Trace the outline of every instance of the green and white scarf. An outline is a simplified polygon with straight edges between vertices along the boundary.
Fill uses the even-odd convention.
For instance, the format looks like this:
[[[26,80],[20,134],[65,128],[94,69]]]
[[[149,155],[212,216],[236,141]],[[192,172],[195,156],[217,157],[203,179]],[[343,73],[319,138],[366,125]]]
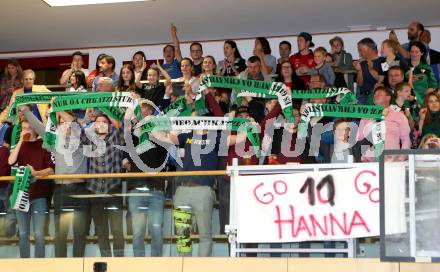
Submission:
[[[246,80],[233,77],[226,77],[209,75],[204,77],[200,84],[196,98],[196,100],[202,99],[203,95],[203,91],[210,87],[226,88],[251,91],[258,94],[262,96],[267,95],[273,98],[277,98],[280,104],[283,111],[285,117],[289,122],[294,123],[294,117],[292,111],[292,102],[291,98],[288,94],[285,84],[277,82],[269,82],[253,80]]]
[[[10,199],[11,209],[18,210],[24,212],[28,212],[30,207],[29,192],[30,183],[32,178],[31,171],[29,166],[19,166],[15,173],[15,177],[13,189]]]
[[[56,99],[52,106],[46,126],[46,132],[44,138],[44,145],[50,147],[55,147],[57,138],[56,131],[57,124],[56,117],[56,112],[88,108],[98,108],[110,117],[116,120],[121,120],[124,115],[127,108],[129,108],[133,110],[136,117],[140,120],[141,113],[138,100],[133,97],[130,92],[103,92],[99,93],[79,93],[74,96],[68,97],[64,96]]]
[[[345,88],[321,88],[323,89],[300,90],[291,90],[291,99],[306,99],[321,98],[325,98],[334,97],[340,95],[340,104],[353,104],[356,100],[354,95],[349,89]],[[277,98],[277,97],[268,93],[258,93],[256,92],[243,90],[236,96],[240,97],[247,96],[271,99]]]
[[[298,128],[298,137],[303,138],[307,136],[308,128],[309,123],[312,117],[326,117],[349,118],[360,118],[375,119],[376,121],[372,133],[376,159],[381,154],[384,148],[385,134],[385,123],[383,114],[384,106],[366,105],[352,105],[330,104],[314,104],[310,103],[305,105],[304,110],[301,115],[301,119]]]
[[[156,117],[135,128],[135,136],[141,137],[148,132],[161,130],[162,131],[200,130],[215,130],[213,131],[227,130],[245,132],[257,156],[259,155],[259,131],[257,125],[244,118],[236,118],[232,119],[224,117]]]

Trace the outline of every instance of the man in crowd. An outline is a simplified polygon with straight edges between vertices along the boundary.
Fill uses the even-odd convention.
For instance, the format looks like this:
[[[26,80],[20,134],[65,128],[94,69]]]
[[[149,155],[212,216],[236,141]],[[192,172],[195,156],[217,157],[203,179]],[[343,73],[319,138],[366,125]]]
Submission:
[[[385,142],[385,150],[391,150],[410,149],[411,145],[410,134],[410,127],[407,119],[403,112],[390,110],[390,107],[393,95],[391,91],[387,88],[380,86],[375,89],[374,94],[374,104],[379,106],[379,105],[384,107],[385,124],[386,129],[384,138]],[[365,154],[362,148],[362,144],[367,137],[371,139],[376,122],[374,119],[361,119],[357,134],[357,147],[354,149],[358,151],[355,153],[356,160],[371,161],[374,156],[374,153],[371,147]],[[373,143],[372,139],[369,143]]]
[[[145,257],[145,246],[144,239],[147,227],[148,225],[148,231],[151,237],[151,256],[162,257],[163,239],[163,230],[162,232],[164,213],[164,204],[165,198],[164,196],[165,182],[162,178],[154,177],[144,177],[135,179],[127,183],[127,189],[129,192],[128,203],[132,221],[133,233],[133,251],[135,257]],[[151,144],[151,148],[144,150],[136,150],[143,164],[154,171],[162,168],[167,161],[167,150],[162,146],[149,141],[146,143]],[[143,117],[153,116],[155,110],[145,99],[140,102]],[[144,172],[141,165],[136,163],[128,156],[129,162],[126,169],[130,172]],[[138,146],[139,138],[133,135],[132,138],[134,146]]]
[[[358,89],[357,96],[359,104],[371,104],[372,97],[372,93],[376,84],[379,79],[379,74],[380,60],[378,57],[377,44],[370,38],[365,38],[360,40],[357,45],[360,58],[361,59],[353,62],[353,66],[357,73],[356,77],[356,81],[358,85]]]
[[[82,53],[79,51],[77,51],[72,54],[72,62],[70,68],[65,70],[62,75],[59,81],[60,81],[60,85],[65,85],[69,83],[70,79],[71,76],[74,72],[79,70],[83,72],[86,78],[89,74],[89,70],[82,67],[84,63],[83,62]]]
[[[163,48],[163,52],[164,62],[162,66],[172,79],[176,79],[182,77],[182,74],[180,68],[180,63],[182,59],[182,56],[180,48],[180,43],[177,37],[177,30],[176,26],[172,24],[171,27],[171,34],[173,42],[173,45],[168,44]]]
[[[440,52],[429,47],[429,45],[431,42],[431,34],[429,30],[425,29],[421,36],[421,40],[424,44],[426,47],[428,53],[426,56],[426,62],[431,65],[431,67],[437,80],[437,82],[440,82],[439,72],[440,56]]]
[[[23,88],[17,90],[13,93],[9,104],[0,115],[0,123],[3,123],[7,118],[12,105],[15,101],[15,96],[26,93],[33,93],[50,92],[45,85],[34,85],[35,79],[35,72],[29,69],[24,71],[23,72]],[[46,121],[46,116],[48,109],[48,104],[39,104],[34,106],[33,104],[32,111],[37,118],[41,121],[45,123]]]
[[[300,79],[304,82],[305,86],[308,86],[309,80],[310,82],[310,77],[309,73],[311,69],[315,66],[314,60],[314,56],[313,52],[310,48],[314,48],[314,44],[312,41],[312,35],[306,32],[302,32],[298,35],[297,40],[298,52],[290,57],[290,61]]]
[[[99,78],[97,82],[97,92],[112,92],[114,88],[113,87],[113,81],[111,78],[107,77],[99,77]]]
[[[100,195],[104,195],[104,197],[95,197],[90,199],[91,211],[91,216],[94,222],[98,239],[99,246],[102,257],[112,257],[112,250],[109,239],[109,222],[113,240],[113,255],[119,257],[124,256],[123,212],[123,199],[119,196],[108,196],[122,193],[122,181],[118,178],[96,178],[87,183],[86,187],[91,194]],[[123,152],[114,146],[125,146],[123,128],[115,129],[112,127],[110,118],[99,112],[93,115],[94,122],[88,127],[82,130],[81,135],[81,142],[86,156],[89,157],[88,166],[88,173],[95,174],[120,173],[124,167],[128,167],[128,160],[123,158]],[[74,121],[74,117],[64,112],[59,112],[65,122],[70,122]]]
[[[270,76],[262,71],[262,68],[260,58],[257,56],[253,56],[248,59],[247,65],[247,69],[241,73],[240,72],[239,78],[247,80],[271,81]],[[263,99],[248,97],[243,97],[241,105],[248,106],[253,114],[255,121],[260,122],[264,117],[264,112],[265,108],[264,104],[265,100]]]
[[[202,44],[198,42],[193,42],[190,46],[190,55],[193,62],[193,75],[197,77],[198,76],[202,73],[203,51]],[[182,59],[182,55],[180,46],[180,42],[177,36],[177,29],[175,25],[171,25],[171,34],[175,51],[176,58],[180,63]]]
[[[105,55],[99,62],[99,74],[94,80],[92,86],[93,84],[93,91],[95,92],[97,91],[97,87],[99,80],[100,77],[107,77],[112,79],[113,88],[114,87],[116,87],[118,83],[119,78],[116,72],[115,71],[115,59],[111,56]]]
[[[280,57],[277,62],[277,65],[276,74],[279,75],[281,71],[281,63],[285,61],[289,61],[289,60],[291,53],[291,43],[287,41],[281,41],[279,44],[279,51]]]
[[[195,216],[199,232],[199,245],[198,254],[200,257],[211,256],[212,252],[212,210],[214,198],[214,193],[212,187],[214,184],[214,180],[212,176],[192,176],[183,178],[181,183],[176,190],[174,200],[174,206],[177,208],[185,206],[191,207],[191,211]],[[173,131],[169,133],[165,133],[160,131],[154,131],[149,134],[158,141],[165,142],[170,144],[183,146],[185,150],[183,161],[183,171],[218,170],[219,152],[221,145],[221,132],[202,130],[195,130],[188,133],[180,133]],[[226,144],[230,146],[246,141],[246,133],[241,132],[236,135],[229,135],[226,139]]]
[[[413,41],[420,41],[421,36],[424,31],[424,26],[421,22],[414,21],[409,24],[407,34],[408,38],[408,42],[403,44],[400,44],[397,35],[394,30],[391,31],[389,35],[389,39],[395,41],[399,44],[398,48],[398,52],[400,56],[406,59],[410,58],[409,50],[410,52],[409,43]]]
[[[391,66],[387,72],[387,76],[388,80],[389,81],[385,82],[385,86],[388,87],[394,92],[398,83],[403,83],[405,79],[404,76],[404,71],[398,66]]]

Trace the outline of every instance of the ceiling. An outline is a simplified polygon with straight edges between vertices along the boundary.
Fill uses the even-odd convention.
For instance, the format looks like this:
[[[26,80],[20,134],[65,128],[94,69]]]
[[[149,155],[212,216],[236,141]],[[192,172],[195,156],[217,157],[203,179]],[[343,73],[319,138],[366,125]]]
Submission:
[[[440,25],[440,0],[399,0],[401,1],[385,0],[156,0],[152,2],[143,2],[65,7],[50,7],[42,0],[0,0],[0,53],[33,50],[66,49],[121,45],[150,44],[170,42],[169,28],[172,22],[178,26],[178,33],[181,40],[208,40],[265,36],[293,35],[301,31],[307,31],[313,33],[348,31],[347,26],[358,25],[386,26],[390,28],[406,26],[412,19],[420,20],[426,25]]]

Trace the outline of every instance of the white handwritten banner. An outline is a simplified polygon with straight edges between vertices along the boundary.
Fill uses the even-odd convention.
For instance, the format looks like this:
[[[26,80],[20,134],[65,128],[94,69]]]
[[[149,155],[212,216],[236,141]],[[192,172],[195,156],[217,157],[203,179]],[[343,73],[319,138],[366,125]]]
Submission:
[[[379,173],[377,164],[366,167],[338,170],[292,174],[240,176],[234,181],[237,212],[237,242],[244,243],[292,242],[318,240],[329,240],[376,236],[380,235],[379,200]]]

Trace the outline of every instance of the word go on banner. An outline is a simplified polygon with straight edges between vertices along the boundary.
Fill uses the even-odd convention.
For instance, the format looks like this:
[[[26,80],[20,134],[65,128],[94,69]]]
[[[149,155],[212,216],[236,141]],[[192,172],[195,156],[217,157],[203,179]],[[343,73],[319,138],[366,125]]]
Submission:
[[[237,242],[242,243],[265,243],[333,240],[375,236],[379,236],[380,232],[379,205],[379,171],[377,163],[358,168],[291,174],[267,175],[254,175],[238,176],[234,181],[237,218]],[[400,195],[397,202],[403,201],[404,195]],[[396,228],[395,233],[403,231]]]

